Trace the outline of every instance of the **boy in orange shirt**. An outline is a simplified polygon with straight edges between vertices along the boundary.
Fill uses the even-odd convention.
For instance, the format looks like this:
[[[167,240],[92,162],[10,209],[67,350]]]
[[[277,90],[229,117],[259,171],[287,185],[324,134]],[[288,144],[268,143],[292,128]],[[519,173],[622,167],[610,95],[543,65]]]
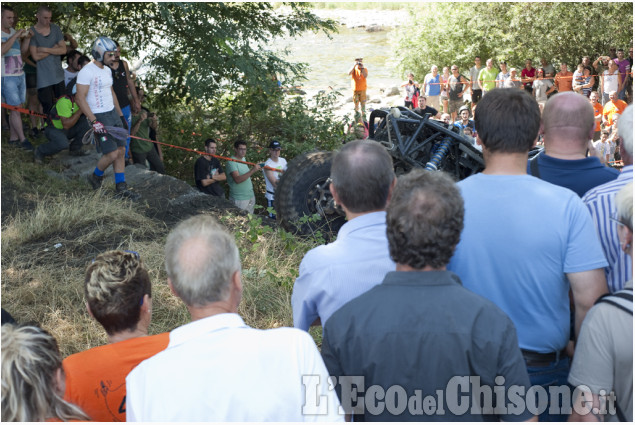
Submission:
[[[151,319],[151,284],[149,276],[137,253],[126,251],[110,251],[99,255],[87,269],[85,277],[85,296],[89,313],[93,317],[103,326],[108,335],[108,344],[71,355],[64,360],[63,365],[66,376],[66,388],[64,398],[82,408],[93,421],[126,421],[126,390],[125,379],[129,372],[144,360],[165,349],[169,341],[169,332],[148,337],[148,329]]]

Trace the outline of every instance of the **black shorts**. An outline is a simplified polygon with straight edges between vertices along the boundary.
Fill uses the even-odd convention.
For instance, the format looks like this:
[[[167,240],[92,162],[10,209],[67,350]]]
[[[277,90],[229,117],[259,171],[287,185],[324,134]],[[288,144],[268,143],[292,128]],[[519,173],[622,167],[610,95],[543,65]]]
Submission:
[[[472,92],[472,104],[476,104],[482,97],[482,90],[480,89],[473,89]]]
[[[26,81],[26,88],[29,89],[33,89],[37,88],[37,74],[33,73],[25,73]]]
[[[44,113],[48,113],[59,97],[60,98],[65,92],[65,88],[64,81],[58,82],[60,83],[37,89],[38,99],[39,99],[43,109]]]

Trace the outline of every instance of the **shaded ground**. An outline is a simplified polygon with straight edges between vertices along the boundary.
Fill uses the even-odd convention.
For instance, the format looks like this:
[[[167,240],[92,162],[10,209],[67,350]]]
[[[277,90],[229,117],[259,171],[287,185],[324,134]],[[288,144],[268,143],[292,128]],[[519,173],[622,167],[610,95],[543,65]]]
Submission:
[[[176,223],[190,216],[205,212],[215,212],[221,215],[223,211],[230,210],[239,215],[247,215],[229,201],[202,193],[185,182],[168,175],[162,175],[144,168],[138,165],[127,166],[125,171],[127,183],[133,190],[141,195],[141,199],[133,204],[138,206],[138,211],[148,217],[163,222],[170,228]],[[50,176],[64,180],[76,180],[85,181],[87,175],[93,171],[99,155],[95,152],[83,157],[71,157],[65,151],[51,158],[44,166],[48,168],[47,172]],[[29,211],[35,207],[36,203],[18,189],[7,179],[3,179],[1,187],[1,215],[3,225],[8,217],[13,216],[20,211]],[[106,194],[114,194],[114,178],[111,166],[106,173],[103,187]],[[271,226],[275,226],[275,221],[263,216],[263,222]],[[62,170],[57,172],[52,170]]]

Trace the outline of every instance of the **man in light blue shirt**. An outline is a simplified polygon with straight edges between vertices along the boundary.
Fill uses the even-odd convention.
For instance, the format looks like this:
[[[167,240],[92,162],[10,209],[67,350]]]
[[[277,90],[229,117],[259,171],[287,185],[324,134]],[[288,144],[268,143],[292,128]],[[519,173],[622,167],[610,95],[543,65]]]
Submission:
[[[510,317],[518,332],[519,345],[525,359],[532,385],[541,385],[549,393],[549,386],[566,385],[570,361],[565,351],[570,335],[569,289],[571,288],[575,307],[575,332],[577,336],[584,317],[597,298],[608,291],[603,269],[607,264],[589,213],[580,199],[574,192],[527,175],[526,162],[528,151],[535,143],[540,125],[540,111],[537,103],[527,92],[519,90],[494,89],[478,103],[475,115],[477,142],[482,145],[486,168],[482,173],[471,176],[458,183],[465,202],[465,223],[460,242],[447,268],[460,276],[466,288],[492,301]],[[566,415],[546,416],[546,409],[540,420],[566,420]]]
[[[615,223],[611,219],[616,213],[615,196],[626,184],[633,181],[633,106],[629,105],[624,111],[618,122],[618,132],[621,142],[619,148],[624,166],[617,179],[598,186],[588,191],[582,199],[590,211],[596,226],[600,241],[609,264],[605,270],[609,291],[613,293],[621,290],[626,282],[632,280],[632,260],[621,248]]]
[[[346,213],[347,223],[339,230],[336,242],[314,248],[306,254],[301,263],[298,277],[295,282],[292,299],[294,326],[307,331],[311,326],[324,324],[332,314],[349,301],[382,282],[386,273],[394,271],[396,266],[390,257],[386,232],[385,209],[396,181],[391,157],[378,142],[364,140],[357,140],[347,144],[335,155],[331,168],[331,192],[336,202]]]

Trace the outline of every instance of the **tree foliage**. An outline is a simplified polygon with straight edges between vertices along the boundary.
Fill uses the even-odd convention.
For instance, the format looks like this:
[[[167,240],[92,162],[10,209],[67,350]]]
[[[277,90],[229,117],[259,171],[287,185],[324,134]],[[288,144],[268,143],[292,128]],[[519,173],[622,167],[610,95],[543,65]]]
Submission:
[[[523,68],[525,59],[532,59],[536,64],[543,56],[548,62],[556,64],[563,61],[571,65],[579,64],[582,56],[589,55],[594,60],[601,54],[608,54],[609,47],[626,48],[632,46],[633,3],[568,3],[515,2],[471,3],[428,3],[416,6],[412,11],[414,24],[400,30],[398,53],[401,58],[400,67],[402,71],[413,71],[417,75],[425,75],[433,64],[441,67],[456,64],[464,72],[473,65],[473,58],[478,55],[484,63],[485,58],[506,59],[509,66]]]
[[[274,75],[284,75],[290,82],[303,71],[302,64],[290,63],[268,48],[271,40],[278,36],[295,36],[307,30],[335,30],[334,22],[317,18],[303,3],[285,3],[279,8],[268,2],[212,3],[195,2],[111,3],[52,3],[53,21],[76,38],[83,50],[88,52],[93,41],[98,35],[106,35],[119,41],[126,57],[141,57],[150,70],[144,83],[161,90],[163,105],[174,105],[178,100],[210,102],[223,90],[238,90],[244,87],[270,88],[267,82]],[[14,3],[14,8],[22,20],[19,25],[31,24],[39,3]]]

